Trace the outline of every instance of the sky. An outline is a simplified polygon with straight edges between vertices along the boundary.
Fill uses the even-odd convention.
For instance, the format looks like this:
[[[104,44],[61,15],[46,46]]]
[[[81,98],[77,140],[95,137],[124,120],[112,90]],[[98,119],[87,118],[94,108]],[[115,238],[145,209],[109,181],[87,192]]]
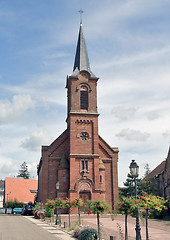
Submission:
[[[66,90],[66,77],[72,73],[80,22],[79,10],[83,9],[83,28],[92,72],[99,78],[98,89],[99,134],[110,146],[119,148],[119,160],[118,164],[119,180],[119,186],[122,186],[129,172],[130,161],[134,158],[139,166],[140,173],[139,177],[143,176],[145,172],[144,166],[148,163],[151,170],[166,159],[170,143],[170,26],[170,0],[164,0],[59,0],[0,0],[0,164],[0,179],[17,176],[21,164],[25,161],[27,165],[32,178],[37,179],[36,167],[40,159],[42,145],[50,145],[66,128],[67,101]]]

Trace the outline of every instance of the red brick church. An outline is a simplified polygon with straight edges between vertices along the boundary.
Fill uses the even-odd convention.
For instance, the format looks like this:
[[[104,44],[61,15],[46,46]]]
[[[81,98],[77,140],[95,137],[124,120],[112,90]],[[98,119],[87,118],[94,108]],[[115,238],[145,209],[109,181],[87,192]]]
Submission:
[[[66,84],[68,101],[67,104],[67,117],[66,121],[67,125],[67,129],[53,142],[48,146],[42,146],[42,155],[38,167],[38,200],[45,203],[47,199],[53,199],[57,197],[56,187],[56,183],[59,182],[59,197],[64,199],[67,198],[75,198],[79,196],[85,201],[88,199],[94,199],[99,198],[106,201],[113,206],[118,199],[118,175],[117,171],[118,153],[118,148],[114,148],[108,145],[98,133],[98,118],[99,114],[97,108],[97,83],[99,78],[94,75],[91,71],[86,46],[85,39],[83,33],[82,22],[80,26],[74,65],[72,74],[67,77]]]

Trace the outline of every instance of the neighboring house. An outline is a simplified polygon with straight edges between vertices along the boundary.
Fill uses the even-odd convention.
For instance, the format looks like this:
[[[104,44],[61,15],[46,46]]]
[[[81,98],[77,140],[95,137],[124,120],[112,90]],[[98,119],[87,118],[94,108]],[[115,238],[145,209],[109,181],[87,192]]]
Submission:
[[[82,24],[80,24],[79,35],[78,39],[74,65],[72,74],[68,76],[66,81],[67,95],[67,128],[50,146],[42,146],[42,154],[38,169],[38,200],[45,203],[47,199],[55,199],[57,195],[56,184],[58,181],[60,185],[58,192],[60,198],[75,198],[80,196],[85,203],[88,199],[94,199],[99,198],[108,202],[113,207],[118,199],[118,174],[117,170],[118,154],[119,151],[117,147],[110,147],[98,133],[98,118],[99,116],[97,104],[97,83],[99,78],[94,75],[91,70],[84,37]]]
[[[170,196],[170,147],[169,150],[166,160],[164,171],[162,174],[163,181],[164,185],[164,196],[165,198],[169,196]]]
[[[0,180],[0,208],[3,208],[4,202],[4,194],[5,188],[4,190],[5,181],[4,180]]]
[[[5,182],[5,202],[13,201],[17,200],[15,201],[21,202],[28,203],[29,201],[34,202],[35,197],[37,188],[38,188],[38,180],[27,179],[19,178],[14,178],[6,177]]]
[[[152,171],[145,177],[146,180],[150,178],[155,178],[157,180],[159,188],[160,196],[165,197],[165,198],[169,196],[170,196],[170,147],[168,153],[166,160],[162,162]]]

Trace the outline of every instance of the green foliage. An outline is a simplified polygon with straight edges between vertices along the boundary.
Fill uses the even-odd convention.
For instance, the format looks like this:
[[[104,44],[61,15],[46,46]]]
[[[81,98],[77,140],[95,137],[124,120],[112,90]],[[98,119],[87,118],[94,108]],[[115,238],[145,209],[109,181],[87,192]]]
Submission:
[[[20,165],[21,168],[20,169],[17,176],[18,178],[21,177],[19,178],[29,179],[30,177],[30,173],[28,171],[28,167],[25,161],[24,162],[24,163]]]
[[[89,200],[86,206],[87,206],[87,207],[91,212],[91,213],[95,214],[97,213],[102,214],[106,212],[109,212],[111,209],[110,205],[105,202],[105,201],[98,199],[94,200]]]
[[[74,207],[74,205],[73,200],[67,198],[66,200],[63,200],[63,208],[68,208],[69,209]]]
[[[83,201],[79,196],[77,199],[76,197],[73,201],[73,203],[75,207],[79,207],[83,206]]]
[[[55,200],[47,199],[46,203],[45,204],[46,208],[49,208],[54,209],[55,207]]]
[[[165,205],[166,202],[163,197],[161,197],[153,195],[144,195],[144,196],[142,195],[138,201],[138,203],[140,207],[140,208],[145,209],[149,209],[149,210],[153,209],[159,212],[160,212],[167,207]]]
[[[79,240],[93,240],[97,239],[97,233],[96,229],[90,228],[86,228],[82,229],[79,233],[78,231],[78,236],[77,236]]]
[[[123,215],[128,215],[132,214],[134,210],[133,209],[132,205],[133,203],[133,199],[131,198],[127,198],[123,197],[121,201],[119,200],[117,204],[117,212]]]
[[[166,205],[167,216],[168,214],[170,218],[170,196],[168,196],[166,200],[167,200],[165,205]]]
[[[7,202],[5,204],[5,208],[23,208],[24,207],[24,203],[20,202],[17,202],[16,199],[13,203],[13,201]]]
[[[63,208],[64,202],[64,200],[60,198],[56,198],[55,201],[55,208]]]
[[[47,202],[45,204],[46,208],[45,212],[44,212],[46,217],[50,217],[54,216],[55,202],[55,200],[53,200],[47,199]]]
[[[150,178],[146,179],[142,179],[141,182],[140,181],[142,191],[148,194],[159,195],[159,186],[157,180],[154,178]]]
[[[49,208],[47,207],[44,213],[45,215],[45,217],[53,217],[54,215],[54,210],[51,208]]]
[[[134,179],[129,173],[127,176],[126,182],[122,183],[124,184],[124,187],[120,188],[119,189],[119,196],[120,198],[124,197],[128,197],[136,195],[135,194],[135,190]],[[136,178],[138,188],[138,192],[140,195],[141,191],[141,183],[140,185],[141,179]]]
[[[145,171],[144,175],[144,179],[147,175],[148,177],[148,175],[151,171],[148,163],[146,163],[144,167]]]
[[[44,210],[44,208],[43,203],[39,202],[38,202],[34,204],[33,210],[34,212]]]

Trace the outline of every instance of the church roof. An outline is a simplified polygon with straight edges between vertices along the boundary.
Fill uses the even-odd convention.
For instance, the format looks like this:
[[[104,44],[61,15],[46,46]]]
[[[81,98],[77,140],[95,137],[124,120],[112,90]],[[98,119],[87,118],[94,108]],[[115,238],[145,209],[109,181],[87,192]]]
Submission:
[[[84,37],[82,23],[80,23],[80,26],[78,40],[77,45],[75,58],[73,70],[72,76],[77,76],[79,72],[80,71],[84,70],[88,71],[91,75],[91,77],[96,77],[92,72],[90,68],[90,65],[87,50],[85,39]]]

